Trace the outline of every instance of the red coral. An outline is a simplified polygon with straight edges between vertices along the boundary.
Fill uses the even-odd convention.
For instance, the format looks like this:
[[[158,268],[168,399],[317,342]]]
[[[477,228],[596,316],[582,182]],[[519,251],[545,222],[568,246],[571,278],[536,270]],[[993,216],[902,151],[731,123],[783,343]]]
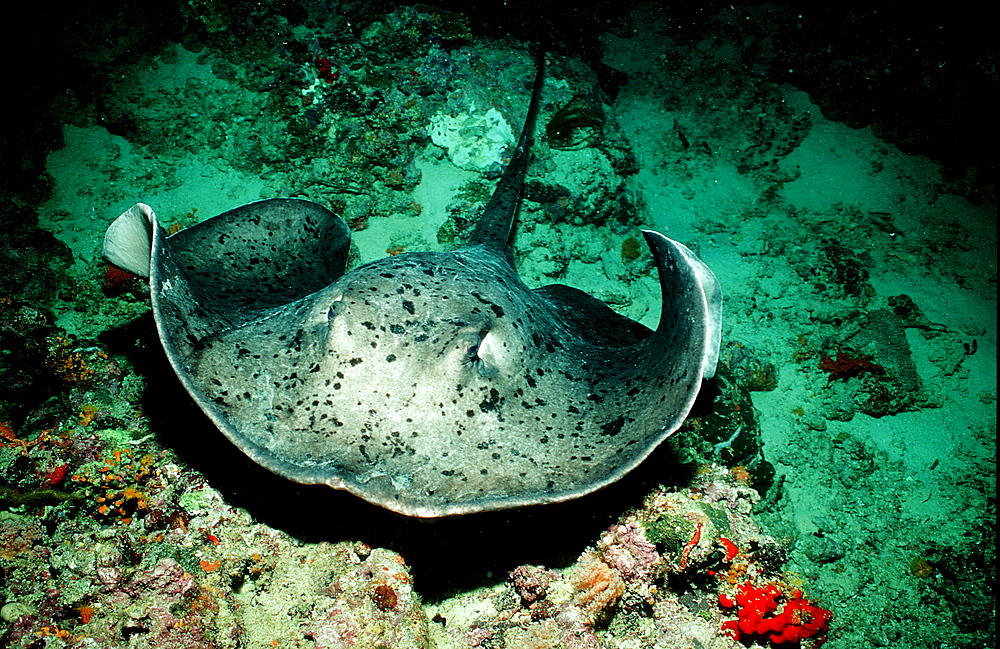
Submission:
[[[320,56],[316,56],[315,61],[318,76],[329,83],[334,83],[339,77],[339,70],[334,70],[332,67],[332,63],[328,57]]]
[[[135,274],[111,265],[106,265],[104,273],[104,289],[111,291],[117,291],[124,292],[128,284],[138,279]]]
[[[397,595],[393,588],[387,584],[383,583],[376,586],[372,594],[372,600],[381,611],[389,611],[396,608],[398,601]]]
[[[779,617],[783,619],[783,626],[777,634],[772,633],[772,639],[773,643],[795,642],[821,634],[825,631],[832,613],[811,603],[803,597],[801,591],[795,590],[792,594],[792,599],[786,602]]]
[[[723,623],[722,629],[732,631],[734,639],[739,640],[749,637],[770,635],[771,642],[775,644],[798,642],[804,639],[821,636],[827,628],[832,612],[813,604],[803,597],[800,590],[794,590],[784,603],[780,613],[770,616],[779,608],[778,599],[784,595],[773,583],[759,588],[748,582],[740,585],[735,603],[729,595],[721,594],[719,599],[722,606],[728,608],[738,606],[737,619]]]
[[[687,564],[691,551],[697,546],[701,539],[703,524],[704,523],[698,522],[692,537],[683,548],[682,551],[680,563],[680,569],[682,570],[686,569]]]
[[[41,488],[55,487],[61,484],[68,473],[69,463],[64,463],[46,472],[43,480],[41,484]]]
[[[884,374],[885,368],[873,362],[871,357],[860,355],[854,356],[838,348],[835,360],[826,354],[822,354],[819,369],[829,374],[829,380],[855,378],[865,373]]]
[[[739,554],[739,548],[734,542],[729,539],[721,536],[719,540],[726,550],[725,561],[730,562]]]

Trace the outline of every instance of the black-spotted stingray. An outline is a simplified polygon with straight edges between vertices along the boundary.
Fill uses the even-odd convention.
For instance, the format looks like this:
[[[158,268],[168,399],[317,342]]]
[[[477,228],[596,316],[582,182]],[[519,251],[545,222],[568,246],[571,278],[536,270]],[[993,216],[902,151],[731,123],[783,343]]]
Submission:
[[[450,252],[408,252],[371,262],[345,273],[350,231],[342,219],[318,204],[298,199],[272,199],[241,206],[167,237],[149,206],[137,204],[111,224],[105,237],[105,258],[127,270],[149,276],[154,317],[167,357],[192,398],[234,444],[265,468],[299,483],[325,483],[402,514],[432,517],[561,501],[587,494],[623,477],[684,422],[704,379],[713,375],[719,355],[721,291],[713,273],[686,247],[654,231],[642,232],[657,262],[662,298],[660,321],[655,332],[620,315],[595,298],[562,284],[529,289],[514,270],[508,245],[520,199],[544,72],[540,61],[526,121],[511,160],[466,246]]]

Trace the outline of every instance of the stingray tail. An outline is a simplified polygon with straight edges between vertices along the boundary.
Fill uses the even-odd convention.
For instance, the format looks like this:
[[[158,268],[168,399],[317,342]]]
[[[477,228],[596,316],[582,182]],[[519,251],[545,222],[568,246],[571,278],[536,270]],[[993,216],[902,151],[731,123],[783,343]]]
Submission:
[[[524,179],[538,111],[541,91],[544,79],[545,55],[545,47],[540,43],[536,51],[536,73],[530,102],[527,114],[515,151],[470,238],[468,245],[482,245],[506,252],[509,244],[514,221],[521,199]]]

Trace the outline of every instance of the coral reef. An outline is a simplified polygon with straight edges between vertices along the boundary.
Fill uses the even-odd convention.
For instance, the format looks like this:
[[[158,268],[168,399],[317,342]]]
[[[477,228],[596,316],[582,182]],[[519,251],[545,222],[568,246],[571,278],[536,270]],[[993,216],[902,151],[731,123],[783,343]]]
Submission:
[[[823,315],[810,337],[798,337],[799,348],[792,357],[800,363],[814,364],[812,369],[825,385],[817,386],[825,400],[822,414],[828,420],[849,421],[859,412],[876,418],[916,409],[923,405],[929,405],[929,396],[918,374],[911,347],[904,332],[909,325],[891,309],[880,309],[847,314],[839,310]],[[930,336],[942,335],[939,328],[929,327],[923,331]],[[959,365],[964,359],[964,354],[954,360]]]
[[[581,556],[570,578],[573,586],[577,592],[571,602],[586,623],[593,624],[601,613],[613,606],[625,591],[625,584],[619,572],[610,566],[594,552],[588,551]]]
[[[757,410],[752,402],[750,390],[759,389],[761,377],[768,377],[768,365],[758,359],[755,352],[741,343],[729,343],[721,351],[720,363],[712,383],[707,386],[699,398],[701,404],[711,403],[711,407],[696,405],[691,416],[679,432],[666,441],[683,463],[694,464],[708,460],[720,463],[745,476],[759,493],[766,494],[774,480],[775,468],[764,456]],[[736,370],[729,369],[729,361],[735,363]]]
[[[749,589],[748,583],[792,582],[796,579],[782,571],[786,555],[779,544],[762,532],[749,515],[759,495],[720,466],[705,466],[689,488],[678,491],[660,489],[647,496],[641,508],[625,515],[603,533],[595,546],[584,551],[573,566],[557,570],[522,565],[510,573],[509,583],[424,607],[431,618],[430,635],[437,647],[486,647],[501,646],[595,649],[630,646],[668,649],[689,644],[718,649],[730,649],[740,646],[724,632],[737,622],[728,619],[738,596],[740,603],[737,613],[748,620],[754,605],[750,596],[736,595]],[[757,607],[768,614],[783,606],[767,623],[743,624],[749,628],[771,629],[777,642],[821,638],[830,614],[802,597],[800,590],[778,591],[774,585],[774,607]]]
[[[13,648],[34,649],[38,640],[67,647],[254,647],[377,647],[491,647],[495,639],[520,647],[603,648],[637,637],[649,647],[672,647],[676,638],[697,638],[707,647],[730,648],[721,632],[728,611],[714,602],[744,579],[780,578],[783,559],[776,543],[761,532],[749,516],[758,494],[725,467],[704,467],[691,486],[681,491],[657,490],[638,508],[607,529],[568,569],[526,565],[513,569],[506,583],[460,597],[446,605],[422,604],[401,555],[355,542],[305,544],[251,520],[247,513],[227,505],[200,475],[177,463],[170,454],[145,440],[122,447],[120,434],[106,425],[118,422],[98,406],[74,413],[78,441],[51,446],[48,439],[31,444],[11,443],[0,449],[0,459],[31,458],[40,466],[54,453],[69,470],[38,471],[34,480],[48,490],[65,489],[71,498],[51,500],[40,509],[4,515],[0,545],[6,589],[4,643]],[[804,600],[789,594],[783,616],[805,618]],[[469,619],[460,610],[470,599],[483,614]],[[780,631],[788,638],[796,626],[790,622]],[[261,626],[259,615],[272,622]]]
[[[350,647],[361,646],[426,647],[426,624],[406,565],[398,554],[357,543],[303,544],[250,520],[245,512],[228,507],[200,476],[169,461],[169,457],[145,455],[137,461],[117,449],[93,473],[111,478],[87,478],[73,500],[46,508],[42,516],[6,514],[0,546],[6,590],[6,617],[12,623],[0,632],[6,647],[35,647],[40,639],[59,638],[66,647],[228,647],[265,647],[279,641],[288,647]],[[261,626],[256,619],[262,612],[287,624]],[[120,488],[123,474],[150,494]],[[66,514],[78,507],[90,511],[90,518],[70,518]]]

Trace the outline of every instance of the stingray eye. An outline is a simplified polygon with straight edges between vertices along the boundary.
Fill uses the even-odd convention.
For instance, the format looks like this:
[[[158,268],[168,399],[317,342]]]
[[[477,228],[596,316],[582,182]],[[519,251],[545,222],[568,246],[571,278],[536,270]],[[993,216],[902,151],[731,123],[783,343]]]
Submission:
[[[343,300],[338,300],[331,303],[327,313],[327,320],[331,321],[344,312],[346,306]]]
[[[487,334],[486,330],[478,333],[467,333],[462,336],[461,340],[465,347],[465,350],[462,359],[463,364],[469,364],[478,362],[482,360],[481,354],[482,350],[482,345]]]
[[[477,339],[476,341],[467,348],[464,359],[463,363],[469,363],[476,362],[479,358],[479,353],[481,344],[481,340]]]
[[[483,331],[467,349],[464,364],[470,364],[474,365],[480,375],[486,378],[492,378],[496,376],[497,370],[493,363],[496,360],[491,356],[489,345],[491,338],[491,334],[487,331]]]

